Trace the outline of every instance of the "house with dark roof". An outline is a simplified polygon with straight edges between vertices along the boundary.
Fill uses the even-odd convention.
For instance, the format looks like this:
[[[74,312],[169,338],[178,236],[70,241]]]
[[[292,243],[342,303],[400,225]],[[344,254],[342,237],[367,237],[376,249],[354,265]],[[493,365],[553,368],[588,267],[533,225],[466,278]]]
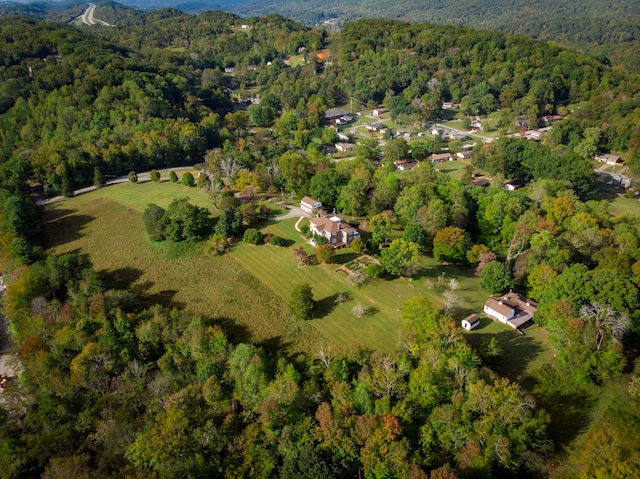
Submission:
[[[404,171],[413,169],[417,164],[417,161],[413,160],[406,160],[402,159],[400,160],[396,160],[393,162],[397,169],[400,170]]]
[[[532,321],[534,315],[537,311],[537,303],[520,294],[511,291],[500,298],[488,298],[484,306],[484,313],[493,318],[515,329],[517,329]]]
[[[356,238],[360,236],[358,231],[356,229],[345,223],[338,217],[335,216],[330,218],[326,217],[320,217],[310,220],[310,231],[312,234],[321,236],[327,239],[328,243],[337,248],[347,246]]]
[[[476,314],[472,314],[464,318],[461,322],[461,326],[465,329],[469,331],[479,326],[480,322],[480,317]]]
[[[444,153],[438,154],[432,153],[431,158],[432,163],[438,163],[446,161],[452,161],[455,159],[453,155],[449,153]]]
[[[344,109],[340,108],[330,108],[325,111],[325,119],[329,121],[334,121],[339,118],[343,116],[347,115],[347,113]]]

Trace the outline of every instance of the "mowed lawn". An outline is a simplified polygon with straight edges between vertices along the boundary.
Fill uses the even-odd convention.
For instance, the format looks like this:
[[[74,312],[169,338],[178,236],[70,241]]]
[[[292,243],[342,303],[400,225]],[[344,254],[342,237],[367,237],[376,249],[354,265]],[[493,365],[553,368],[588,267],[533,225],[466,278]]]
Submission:
[[[189,197],[190,202],[199,206],[209,208],[212,206],[212,201],[203,190],[196,187],[188,187],[179,182],[174,184],[168,181],[164,181],[158,184],[151,181],[147,181],[135,184],[124,183],[103,188],[93,192],[88,193],[78,198],[79,199],[85,196],[92,199],[98,197],[112,199],[137,211],[143,212],[149,203],[154,203],[166,209],[170,202],[176,198]],[[197,178],[197,172],[192,172]]]
[[[486,296],[479,288],[478,280],[461,268],[440,265],[432,259],[422,258],[417,278],[369,279],[361,286],[351,285],[345,272],[336,269],[359,255],[348,249],[338,250],[337,264],[318,264],[298,268],[292,248],[303,245],[309,254],[313,255],[313,248],[305,243],[294,227],[296,219],[289,219],[272,223],[261,230],[266,233],[282,236],[296,245],[280,248],[275,248],[269,245],[255,246],[240,244],[233,249],[231,255],[261,282],[287,302],[294,285],[305,282],[311,284],[318,307],[318,317],[309,322],[333,343],[343,349],[360,346],[372,349],[390,351],[400,349],[403,344],[403,331],[402,309],[404,302],[412,296],[421,295],[430,298],[439,308],[442,304],[441,297],[442,288],[438,283],[441,277],[443,286],[453,277],[461,283],[458,293],[462,300],[458,316],[480,310]],[[358,319],[352,312],[355,305],[362,305],[369,309],[369,313]],[[335,299],[340,292],[348,293],[348,301],[337,305]]]
[[[234,342],[251,341],[273,349],[283,347],[291,353],[301,350],[312,355],[319,345],[331,345],[344,351],[357,347],[391,352],[402,348],[404,334],[402,308],[405,301],[415,295],[427,296],[439,308],[442,304],[442,293],[451,278],[459,282],[460,305],[453,315],[458,321],[472,312],[480,312],[487,296],[470,270],[453,266],[443,266],[431,258],[421,257],[419,272],[415,278],[369,279],[361,286],[350,285],[345,272],[336,270],[339,264],[298,267],[292,249],[302,244],[311,256],[314,252],[294,228],[295,218],[269,222],[261,231],[285,237],[290,246],[280,248],[269,245],[253,246],[240,242],[223,256],[206,255],[204,243],[185,248],[150,242],[145,232],[141,214],[148,203],[153,202],[165,207],[175,198],[189,196],[194,203],[207,207],[210,201],[203,191],[178,184],[148,182],[140,184],[123,183],[49,205],[46,210],[46,244],[51,255],[72,252],[87,255],[98,271],[105,275],[111,287],[129,290],[138,295],[147,306],[157,303],[213,319],[223,325]],[[504,348],[504,359],[496,368],[515,380],[551,359],[551,351],[543,328],[529,328],[524,336],[484,318],[482,327],[468,335],[471,344],[478,345],[486,335],[495,335]],[[318,307],[317,317],[307,322],[294,321],[287,312],[287,303],[294,285],[307,281],[312,287]],[[346,263],[359,255],[348,249],[338,251],[338,263]],[[351,312],[359,303],[371,311],[359,319]],[[338,305],[335,300],[339,293],[347,293],[348,301]]]

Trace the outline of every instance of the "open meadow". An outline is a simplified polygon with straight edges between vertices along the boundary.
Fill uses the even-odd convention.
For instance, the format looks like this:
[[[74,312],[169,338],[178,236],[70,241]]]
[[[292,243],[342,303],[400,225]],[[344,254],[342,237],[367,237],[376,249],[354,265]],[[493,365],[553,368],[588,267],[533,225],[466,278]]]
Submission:
[[[459,319],[473,312],[480,312],[487,296],[470,270],[449,265],[443,266],[431,258],[421,257],[419,273],[413,278],[369,279],[361,286],[350,285],[347,273],[337,268],[359,256],[349,249],[338,250],[337,264],[298,267],[292,249],[302,244],[311,256],[314,252],[294,227],[297,218],[269,222],[261,229],[265,233],[278,235],[288,240],[288,247],[238,243],[222,256],[207,255],[206,243],[191,245],[153,244],[146,235],[141,214],[148,203],[154,202],[165,208],[174,198],[189,196],[194,203],[204,206],[211,204],[203,191],[178,184],[148,182],[139,184],[122,183],[49,205],[45,215],[47,252],[54,254],[73,252],[86,255],[114,288],[127,289],[140,296],[145,304],[159,303],[168,307],[176,307],[217,321],[227,329],[233,341],[253,341],[268,348],[285,347],[289,352],[304,351],[311,354],[320,343],[343,350],[358,347],[387,351],[399,350],[403,344],[402,305],[413,295],[427,296],[439,307],[443,304],[440,296],[451,278],[459,282],[460,305],[454,316]],[[508,328],[485,319],[481,329],[468,334],[473,345],[488,335],[495,335],[505,350],[504,364],[498,364],[497,369],[514,380],[550,359],[549,349],[543,329],[535,328],[536,334],[521,336]],[[316,318],[306,322],[296,322],[290,318],[286,305],[294,286],[302,281],[311,284],[318,305]],[[368,313],[359,318],[351,311],[358,304],[368,309]],[[336,299],[340,293],[346,293],[347,301],[337,304]]]

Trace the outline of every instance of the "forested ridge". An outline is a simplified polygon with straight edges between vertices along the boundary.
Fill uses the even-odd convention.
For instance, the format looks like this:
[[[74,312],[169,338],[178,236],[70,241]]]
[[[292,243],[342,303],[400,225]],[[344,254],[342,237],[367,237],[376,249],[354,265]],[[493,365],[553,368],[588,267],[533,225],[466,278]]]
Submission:
[[[636,434],[640,377],[636,360],[640,317],[640,221],[633,215],[611,216],[606,202],[592,200],[593,155],[599,151],[619,152],[631,168],[640,169],[640,78],[554,44],[495,32],[385,20],[361,20],[346,24],[337,34],[308,28],[277,15],[245,19],[219,11],[193,16],[168,9],[131,16],[116,27],[91,31],[23,18],[0,19],[0,257],[9,284],[3,304],[23,374],[2,393],[0,467],[6,477],[368,477],[454,478],[489,477],[635,477],[639,474]],[[536,322],[548,332],[556,357],[521,384],[500,377],[490,368],[502,353],[494,341],[472,348],[451,316],[420,295],[403,304],[407,338],[395,353],[325,349],[293,355],[231,340],[216,318],[198,317],[158,306],[146,308],[134,292],[114,290],[81,254],[45,256],[36,194],[72,195],[77,186],[102,186],[106,177],[155,169],[149,178],[160,181],[159,168],[196,164],[208,171],[196,180],[210,195],[215,216],[180,199],[166,210],[151,205],[144,216],[154,240],[183,241],[191,210],[198,215],[198,238],[211,234],[212,254],[219,254],[246,229],[246,241],[257,243],[258,206],[238,203],[234,191],[248,198],[263,192],[313,196],[347,216],[364,218],[371,237],[356,247],[378,257],[381,264],[370,273],[388,279],[415,274],[415,256],[429,255],[440,261],[475,268],[486,293],[502,293],[515,286],[540,304]],[[460,142],[425,137],[408,142],[402,137],[360,138],[350,159],[333,163],[323,147],[335,145],[337,131],[322,126],[326,109],[353,101],[358,109],[384,104],[396,124],[411,126],[441,120],[443,100],[460,104],[461,117],[487,116],[486,126],[505,135],[488,145],[479,145],[461,180],[437,171],[429,158],[444,147],[460,151]],[[577,434],[604,390],[614,397],[579,443],[566,453],[558,432],[563,425]],[[562,116],[542,143],[506,136],[520,120],[536,127],[543,114]],[[495,185],[487,189],[472,187],[474,167],[491,172]],[[393,161],[411,158],[419,163],[413,171],[398,172]],[[527,184],[526,193],[505,191],[506,178]],[[236,101],[259,95],[261,102],[239,109]],[[392,218],[403,237],[389,242]]]
[[[335,19],[341,23],[363,18],[395,18],[407,21],[471,26],[530,36],[546,41],[552,41],[566,47],[574,48],[593,55],[610,58],[614,63],[623,65],[633,71],[638,69],[638,43],[640,36],[637,4],[631,0],[610,4],[598,0],[564,1],[546,1],[533,3],[525,1],[499,1],[485,4],[464,0],[442,2],[438,0],[424,2],[411,0],[391,3],[372,0],[347,3],[334,1],[322,2],[247,2],[234,7],[232,11],[244,15],[262,15],[270,13],[280,13],[309,25],[314,25],[329,19]]]

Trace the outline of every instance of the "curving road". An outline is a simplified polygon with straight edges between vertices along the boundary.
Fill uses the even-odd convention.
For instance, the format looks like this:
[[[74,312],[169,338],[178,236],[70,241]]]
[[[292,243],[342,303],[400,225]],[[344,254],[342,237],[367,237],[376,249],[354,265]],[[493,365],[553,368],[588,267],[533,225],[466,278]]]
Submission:
[[[113,27],[113,25],[101,20],[99,20],[94,17],[94,13],[97,6],[96,4],[90,3],[88,7],[83,14],[69,23],[74,23],[78,20],[82,20],[83,24],[90,25],[100,24],[105,26],[109,26]]]

